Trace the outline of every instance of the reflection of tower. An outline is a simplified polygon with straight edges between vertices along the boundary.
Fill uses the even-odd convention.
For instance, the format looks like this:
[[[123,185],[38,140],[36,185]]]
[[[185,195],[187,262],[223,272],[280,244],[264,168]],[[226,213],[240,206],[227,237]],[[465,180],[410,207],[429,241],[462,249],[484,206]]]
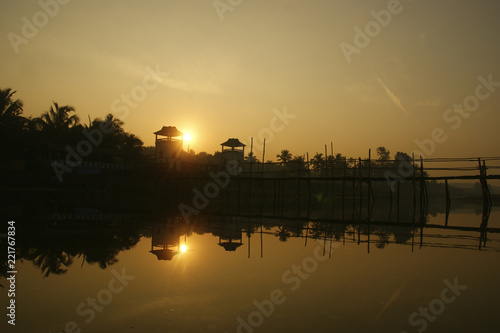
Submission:
[[[155,254],[159,260],[172,260],[173,257],[180,252],[180,248],[181,244],[180,237],[186,234],[186,227],[183,222],[173,221],[168,221],[164,223],[153,224],[151,247],[151,253]],[[160,249],[154,249],[154,247],[160,247]]]
[[[172,164],[178,159],[183,150],[183,133],[178,130],[175,126],[163,126],[161,130],[154,132],[155,136],[155,158],[157,162],[160,162]],[[165,138],[158,138],[158,136],[162,136]]]
[[[235,160],[241,162],[244,158],[244,148],[246,145],[240,142],[238,139],[234,138],[230,138],[225,142],[221,144],[221,146],[224,162],[232,160]]]
[[[242,240],[242,227],[241,223],[233,222],[229,221],[225,223],[224,221],[217,223],[212,232],[214,236],[219,236],[219,240],[218,245],[222,246],[226,251],[236,251],[237,248],[243,245]]]

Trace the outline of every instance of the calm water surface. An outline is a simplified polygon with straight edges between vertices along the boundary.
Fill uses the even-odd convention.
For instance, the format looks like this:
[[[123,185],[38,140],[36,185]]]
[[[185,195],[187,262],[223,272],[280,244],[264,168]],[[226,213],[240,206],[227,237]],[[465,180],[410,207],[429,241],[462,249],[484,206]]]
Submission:
[[[237,217],[203,216],[188,225],[177,217],[166,216],[152,222],[120,223],[105,228],[74,225],[64,227],[18,228],[18,250],[16,296],[17,312],[15,328],[2,321],[2,331],[23,332],[137,332],[433,332],[498,332],[498,301],[500,297],[500,246],[498,234],[489,232],[479,251],[481,232],[450,229],[387,225],[343,225],[304,221]],[[482,217],[471,210],[451,213],[449,226],[480,227]],[[492,211],[488,228],[500,228],[499,212]],[[444,215],[438,214],[428,219],[426,225],[444,225]],[[0,282],[5,287],[7,282],[3,277]]]

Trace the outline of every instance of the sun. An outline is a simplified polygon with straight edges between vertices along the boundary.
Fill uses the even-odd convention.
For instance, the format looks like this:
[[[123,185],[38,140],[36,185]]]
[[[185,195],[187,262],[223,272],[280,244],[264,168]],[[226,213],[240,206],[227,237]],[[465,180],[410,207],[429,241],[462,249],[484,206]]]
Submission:
[[[180,247],[180,251],[183,253],[187,251],[187,246],[185,245],[181,245]]]
[[[185,134],[183,138],[184,138],[184,141],[189,142],[192,138],[191,134],[187,133],[188,134]]]

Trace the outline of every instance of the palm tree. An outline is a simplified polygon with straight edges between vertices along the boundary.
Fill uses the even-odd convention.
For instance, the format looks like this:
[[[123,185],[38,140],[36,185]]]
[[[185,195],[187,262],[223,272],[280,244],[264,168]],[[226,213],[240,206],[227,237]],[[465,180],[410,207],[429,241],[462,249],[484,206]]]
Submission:
[[[314,171],[320,171],[324,168],[325,164],[325,160],[322,153],[316,153],[316,155],[312,158],[310,162]]]
[[[276,155],[277,158],[281,165],[288,163],[292,160],[292,154],[288,151],[290,150],[282,150],[280,154]]]
[[[113,126],[114,130],[113,129],[113,133],[118,134],[120,134],[124,132],[123,128],[122,127],[124,124],[124,122],[114,116],[113,114],[109,113],[105,118],[104,120],[107,126]]]
[[[143,142],[138,137],[133,134],[129,133],[123,133],[121,136],[121,144],[119,145],[123,152],[128,155],[132,156],[137,157],[142,150],[143,148]]]
[[[18,99],[14,100],[13,95],[17,92],[10,89],[9,87],[5,89],[0,89],[0,125],[7,125],[11,123],[16,120],[19,120],[23,111],[23,103]]]
[[[53,102],[53,106],[51,106],[50,110],[43,112],[41,116],[38,119],[38,123],[42,130],[48,132],[52,134],[58,135],[64,132],[73,127],[79,123],[79,118],[76,114],[70,115],[71,112],[75,112],[74,107],[66,105],[67,106],[59,106],[57,102]]]
[[[3,158],[10,157],[24,157],[25,152],[27,147],[30,146],[27,142],[26,132],[27,119],[22,116],[23,108],[23,103],[18,99],[14,99],[13,95],[16,93],[9,88],[0,90],[0,154]]]
[[[48,277],[51,273],[57,275],[66,273],[68,268],[73,262],[72,256],[67,253],[63,250],[55,247],[56,246],[51,246],[48,248],[37,248],[29,249],[26,258],[27,259],[32,261],[34,266],[38,267],[41,271],[44,277]]]
[[[253,152],[249,152],[247,156],[244,158],[246,162],[253,163],[259,163],[259,160],[258,160]]]
[[[297,155],[299,156],[294,156],[290,161],[288,166],[291,168],[288,168],[294,171],[303,171],[307,170],[307,164],[303,156],[301,156]]]
[[[285,242],[291,237],[291,233],[286,226],[279,226],[278,230],[275,232],[275,236],[278,237],[279,241],[284,242]]]

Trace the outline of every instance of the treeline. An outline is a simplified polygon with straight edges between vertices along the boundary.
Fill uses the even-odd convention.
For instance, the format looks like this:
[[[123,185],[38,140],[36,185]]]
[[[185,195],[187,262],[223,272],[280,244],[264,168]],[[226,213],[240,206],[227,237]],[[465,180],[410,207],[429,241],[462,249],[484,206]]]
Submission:
[[[124,123],[110,113],[103,119],[99,118],[89,119],[85,124],[77,114],[74,107],[67,105],[62,106],[54,101],[48,110],[44,111],[37,117],[24,117],[23,112],[23,105],[22,101],[14,97],[15,92],[8,88],[0,90],[0,148],[2,159],[21,159],[33,164],[43,159],[63,159],[71,151],[76,152],[88,160],[95,159],[107,159],[111,162],[113,158],[118,157],[126,161],[134,161],[142,159],[143,141],[133,134],[126,132],[122,127]]]
[[[136,246],[142,238],[151,238],[154,228],[149,228],[149,223],[145,224],[135,220],[130,223],[124,223],[117,227],[110,227],[104,228],[100,225],[85,223],[85,230],[80,227],[83,222],[73,221],[66,221],[60,224],[53,222],[49,225],[42,225],[38,223],[27,223],[22,229],[24,236],[17,245],[17,257],[32,264],[44,277],[65,274],[72,265],[97,265],[100,269],[105,269],[117,263],[119,254]],[[391,226],[379,225],[368,227],[352,224],[337,224],[317,222],[289,221],[284,220],[277,224],[273,223],[264,225],[255,223],[231,223],[230,227],[241,231],[241,237],[249,237],[260,232],[261,226],[266,230],[266,234],[273,235],[281,242],[285,242],[292,238],[303,238],[307,235],[311,239],[333,239],[338,242],[347,234],[358,233],[362,235],[372,235],[372,241],[378,249],[384,249],[389,243],[406,244],[411,238],[411,229],[407,226]],[[188,228],[181,219],[170,227],[174,230],[168,239],[178,239],[182,236],[190,237],[194,234],[201,235],[209,234],[218,235],[225,225],[203,220],[198,221]],[[7,251],[0,255],[0,276],[6,277],[8,269]],[[152,224],[166,227],[166,224]],[[102,221],[106,226],[110,221]]]
[[[243,170],[247,173],[251,170],[256,173],[262,172],[267,173],[287,173],[290,175],[296,175],[308,173],[315,176],[350,176],[359,175],[360,168],[364,176],[368,176],[368,170],[371,169],[371,175],[392,178],[400,178],[413,176],[413,171],[418,178],[421,172],[414,164],[413,158],[408,154],[404,152],[398,152],[391,157],[390,151],[386,148],[382,146],[376,149],[376,157],[370,158],[372,159],[347,157],[339,153],[332,155],[325,155],[321,153],[317,153],[310,158],[306,155],[293,155],[289,150],[285,149],[276,155],[276,161],[268,160],[263,163],[251,152],[244,156],[240,162],[242,162]],[[222,152],[217,152],[212,155],[205,152],[196,154],[192,151],[185,157],[189,165],[194,166],[206,166],[223,164],[225,160]],[[424,170],[424,176],[428,174]],[[253,168],[249,167],[253,164]]]
[[[62,106],[55,102],[37,117],[24,117],[23,112],[23,102],[14,97],[15,92],[8,88],[0,90],[0,152],[3,160],[14,159],[21,159],[36,165],[36,161],[47,160],[53,161],[62,160],[77,162],[86,161],[113,162],[146,162],[154,158],[155,148],[150,146],[145,147],[142,140],[135,135],[124,130],[122,121],[110,113],[103,119],[99,118],[84,120],[77,115],[75,108],[69,105]],[[270,171],[289,171],[294,172],[311,171],[319,175],[332,175],[332,170],[354,169],[360,167],[366,169],[369,163],[374,170],[389,169],[398,169],[404,163],[407,167],[413,165],[412,159],[407,153],[397,152],[391,160],[390,151],[383,146],[376,149],[377,157],[372,160],[349,158],[339,153],[335,155],[325,155],[317,153],[309,159],[306,155],[294,155],[286,149],[276,156],[276,162],[268,159],[264,164],[251,152],[242,158],[241,163],[261,165],[261,170]],[[211,154],[204,152],[196,153],[191,150],[182,154],[180,158],[185,166],[192,165],[204,166],[224,163],[225,158],[221,152]],[[257,165],[255,171],[260,170]]]

